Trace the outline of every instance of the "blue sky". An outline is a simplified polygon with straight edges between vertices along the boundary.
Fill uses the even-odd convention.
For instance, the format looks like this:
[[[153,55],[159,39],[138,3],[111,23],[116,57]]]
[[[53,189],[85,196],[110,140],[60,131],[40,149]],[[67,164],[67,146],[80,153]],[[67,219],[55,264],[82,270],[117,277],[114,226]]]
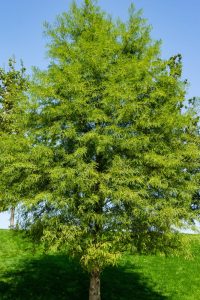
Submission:
[[[200,0],[141,0],[99,0],[99,5],[110,14],[114,17],[119,17],[126,21],[128,14],[128,8],[133,1],[138,10],[142,7],[144,16],[152,26],[152,38],[162,40],[162,57],[167,58],[178,53],[182,53],[184,69],[183,77],[188,79],[190,85],[188,88],[188,97],[196,96],[200,96],[200,78],[199,74],[200,66],[200,17],[199,19],[200,4]],[[15,55],[17,61],[23,60],[28,72],[31,73],[31,66],[37,66],[44,69],[47,65],[45,58],[45,39],[43,35],[43,21],[53,22],[56,15],[68,9],[69,5],[71,1],[67,0],[0,0],[0,40],[1,44],[0,51],[0,66],[6,66],[9,57]],[[8,214],[0,214],[0,228],[8,226]]]

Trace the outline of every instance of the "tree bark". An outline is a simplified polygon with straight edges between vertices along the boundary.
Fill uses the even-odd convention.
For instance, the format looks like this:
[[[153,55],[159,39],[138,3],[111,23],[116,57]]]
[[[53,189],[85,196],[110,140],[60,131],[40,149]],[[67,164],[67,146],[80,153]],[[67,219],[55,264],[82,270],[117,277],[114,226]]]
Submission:
[[[14,228],[14,219],[15,211],[15,207],[11,207],[11,211],[10,220],[10,227],[11,229]]]
[[[100,287],[100,271],[98,270],[93,270],[91,273],[90,283],[89,294],[89,300],[101,300]]]

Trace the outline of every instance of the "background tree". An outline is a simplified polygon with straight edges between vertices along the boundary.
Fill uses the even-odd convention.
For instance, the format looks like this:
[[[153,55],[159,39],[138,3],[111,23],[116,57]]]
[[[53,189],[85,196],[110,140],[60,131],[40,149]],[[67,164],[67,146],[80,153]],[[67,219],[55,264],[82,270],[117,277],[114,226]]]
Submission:
[[[192,112],[196,118],[196,133],[199,137],[200,135],[200,124],[199,120],[200,114],[200,98],[198,97],[193,97],[193,98],[188,100],[189,106],[189,108]],[[199,185],[199,189],[193,194],[192,201],[192,209],[199,209],[200,207],[200,183]],[[200,175],[200,163],[198,163],[192,171],[192,173],[196,175],[198,178]]]
[[[28,82],[25,76],[25,69],[22,64],[20,71],[15,69],[15,59],[10,59],[8,63],[8,71],[0,67],[0,183],[1,187],[0,200],[0,211],[11,209],[10,227],[14,227],[14,219],[15,205],[19,200],[17,196],[17,190],[19,190],[18,184],[18,180],[21,175],[19,168],[16,169],[17,165],[14,168],[14,161],[19,166],[23,153],[22,137],[24,139],[24,124],[25,126],[24,117],[24,105],[25,93],[28,86]],[[5,167],[9,164],[9,167]]]
[[[180,236],[177,230],[184,222],[192,219],[194,212],[190,208],[192,193],[197,189],[196,176],[191,171],[197,165],[199,156],[198,139],[196,132],[196,122],[191,113],[182,111],[185,99],[185,82],[181,80],[182,63],[180,54],[166,60],[161,60],[159,43],[151,40],[149,27],[139,13],[131,5],[128,22],[114,21],[104,13],[100,9],[93,1],[86,0],[80,8],[73,2],[70,11],[59,16],[53,26],[46,24],[46,32],[48,39],[48,55],[51,61],[47,71],[36,70],[34,83],[32,87],[32,127],[28,130],[34,140],[30,159],[35,166],[31,176],[37,179],[32,187],[26,202],[31,214],[27,214],[29,228],[35,228],[48,248],[65,251],[69,254],[79,258],[81,265],[91,274],[89,300],[100,300],[100,273],[106,266],[116,263],[121,253],[131,247],[133,251],[165,251],[180,245]]]

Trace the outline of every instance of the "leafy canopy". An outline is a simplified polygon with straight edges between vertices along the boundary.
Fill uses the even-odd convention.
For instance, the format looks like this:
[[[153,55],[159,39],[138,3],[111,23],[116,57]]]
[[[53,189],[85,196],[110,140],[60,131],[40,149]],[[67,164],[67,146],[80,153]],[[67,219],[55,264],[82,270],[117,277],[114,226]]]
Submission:
[[[25,69],[22,63],[20,70],[17,70],[15,66],[16,62],[13,58],[8,61],[8,70],[0,68],[0,211],[5,210],[14,205],[20,200],[21,188],[19,181],[26,177],[24,175],[25,170],[24,155],[27,142],[25,138],[25,131],[27,122],[26,119],[25,106],[27,97],[26,92],[28,88],[28,80],[25,74]]]
[[[50,65],[46,71],[36,70],[32,92],[32,123],[29,132],[34,140],[31,159],[34,166],[34,173],[30,174],[30,182],[36,181],[31,187],[27,202],[31,212],[25,214],[28,225],[33,224],[32,231],[39,232],[47,247],[68,251],[72,255],[78,256],[84,268],[89,271],[103,268],[107,265],[115,263],[120,253],[131,247],[135,251],[165,251],[179,245],[177,229],[184,221],[191,220],[193,212],[190,207],[192,194],[197,188],[196,176],[190,171],[198,164],[199,154],[198,138],[195,131],[197,121],[189,111],[183,110],[185,99],[185,83],[181,78],[182,65],[181,56],[177,55],[167,60],[161,59],[159,42],[152,41],[149,27],[139,13],[131,5],[128,22],[114,21],[109,17],[92,1],[87,0],[79,8],[74,1],[69,11],[58,16],[54,25],[46,24],[46,34],[48,38],[48,54]]]

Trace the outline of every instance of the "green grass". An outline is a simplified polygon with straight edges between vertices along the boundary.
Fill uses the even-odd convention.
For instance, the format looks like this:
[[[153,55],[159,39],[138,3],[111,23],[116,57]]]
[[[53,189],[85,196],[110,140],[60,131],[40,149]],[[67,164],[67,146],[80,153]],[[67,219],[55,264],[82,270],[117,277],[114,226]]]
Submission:
[[[87,273],[83,272],[76,261],[70,260],[66,256],[60,255],[43,255],[40,250],[34,251],[31,244],[19,234],[8,230],[0,230],[0,300],[88,300],[88,293],[89,279]],[[186,259],[182,257],[142,256],[124,256],[118,267],[112,268],[107,268],[102,275],[102,300],[200,300],[200,236],[190,236],[193,252],[193,259]]]

